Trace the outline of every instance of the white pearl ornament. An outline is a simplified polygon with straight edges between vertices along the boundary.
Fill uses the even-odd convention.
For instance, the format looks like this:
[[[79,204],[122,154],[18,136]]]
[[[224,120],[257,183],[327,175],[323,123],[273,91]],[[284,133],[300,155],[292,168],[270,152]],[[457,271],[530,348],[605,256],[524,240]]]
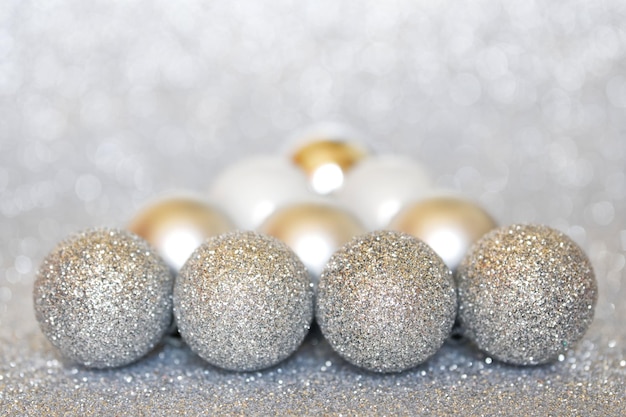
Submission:
[[[270,215],[277,209],[291,203],[309,200],[315,197],[308,187],[308,182],[305,175],[296,167],[288,161],[280,157],[266,156],[256,156],[242,160],[228,168],[219,175],[213,184],[209,193],[210,198],[224,210],[241,230],[254,230]]]
[[[397,156],[381,156],[365,159],[348,172],[342,188],[338,190],[337,197],[340,202],[357,216],[368,230],[374,230],[381,229],[387,226],[392,218],[403,208],[406,203],[420,199],[426,194],[430,186],[430,182],[427,176],[419,165],[411,159]]]

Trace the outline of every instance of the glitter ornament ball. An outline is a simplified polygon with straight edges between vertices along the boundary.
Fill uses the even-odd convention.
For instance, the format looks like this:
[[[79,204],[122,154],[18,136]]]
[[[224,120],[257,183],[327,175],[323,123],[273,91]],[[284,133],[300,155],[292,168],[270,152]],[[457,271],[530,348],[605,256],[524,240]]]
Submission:
[[[234,225],[221,211],[200,199],[192,196],[177,196],[160,199],[148,205],[133,218],[128,227],[130,231],[147,240],[158,252],[173,271],[177,273],[191,254],[206,238],[218,235],[234,229]]]
[[[286,243],[298,256],[306,266],[314,283],[319,280],[319,276],[330,257],[337,249],[357,235],[365,233],[365,230],[358,220],[350,213],[336,206],[322,203],[300,203],[281,208],[266,220],[261,226],[259,231],[277,238]]]
[[[593,319],[597,295],[597,285],[590,261],[582,250],[567,236],[546,226],[534,225],[514,225],[493,230],[475,244],[459,267],[457,275],[460,323],[466,335],[473,340],[481,350],[501,361],[519,365],[530,365],[548,362],[564,352],[582,338]]]
[[[442,258],[449,268],[455,271],[472,244],[486,233],[496,227],[495,221],[482,207],[470,201],[461,198],[448,196],[430,198],[410,204],[395,217],[389,225],[390,229],[408,233],[424,241]]]
[[[234,232],[209,239],[195,251],[182,268],[176,282],[174,292],[174,310],[180,334],[194,352],[213,365],[233,371],[249,371],[263,369],[276,364],[286,358],[298,348],[308,331],[313,318],[313,289],[307,272],[303,264],[288,247],[277,239],[254,232]]]
[[[345,245],[332,256],[320,279],[318,291],[316,317],[322,333],[336,352],[354,365],[376,372],[399,372],[413,367],[423,362],[435,353],[449,335],[455,319],[457,303],[455,287],[451,272],[435,252],[423,242],[407,234],[388,231],[380,231],[358,236]]]
[[[126,231],[111,229],[91,229],[75,235],[60,243],[44,260],[39,270],[34,286],[34,308],[41,330],[51,343],[67,358],[89,367],[102,368],[121,366],[137,360],[154,348],[168,328],[172,320],[172,300],[173,278],[167,266],[143,239]]]

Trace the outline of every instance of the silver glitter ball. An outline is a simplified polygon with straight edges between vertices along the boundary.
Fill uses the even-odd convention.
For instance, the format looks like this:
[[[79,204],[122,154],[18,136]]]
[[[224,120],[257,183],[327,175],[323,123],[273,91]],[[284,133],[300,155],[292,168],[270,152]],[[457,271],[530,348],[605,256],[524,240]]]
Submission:
[[[457,273],[459,300],[459,319],[465,334],[473,340],[481,350],[501,361],[521,365],[541,364],[552,360],[582,338],[593,319],[595,305],[597,300],[597,284],[590,261],[583,251],[567,236],[549,227],[537,225],[514,225],[497,229],[487,234],[476,243],[464,259]]]
[[[143,239],[127,231],[101,228],[88,230],[72,236],[58,245],[44,260],[40,267],[34,286],[34,308],[41,330],[51,343],[67,358],[89,367],[102,368],[121,366],[137,360],[154,348],[166,331],[172,320],[172,300],[173,278],[167,266]]]
[[[336,252],[331,258],[319,281],[316,317],[323,334],[335,351],[352,364],[375,372],[399,372],[413,367],[425,361],[439,349],[449,334],[455,319],[457,304],[455,287],[451,272],[440,257],[425,243],[407,234],[388,231],[378,231],[356,237]]]
[[[236,371],[249,371],[263,369],[277,364],[296,350],[308,332],[313,316],[313,288],[308,274],[303,264],[287,246],[275,238],[252,232],[233,232],[209,239],[196,250],[181,269],[174,288],[174,310],[180,333],[191,349],[208,362],[219,367]]]

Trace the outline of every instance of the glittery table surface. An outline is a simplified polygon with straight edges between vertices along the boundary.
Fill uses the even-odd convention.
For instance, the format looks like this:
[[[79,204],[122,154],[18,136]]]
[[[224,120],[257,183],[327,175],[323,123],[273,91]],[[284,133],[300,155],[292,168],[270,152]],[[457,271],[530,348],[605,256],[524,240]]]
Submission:
[[[548,415],[626,415],[626,92],[626,3],[620,0],[553,2],[522,1],[266,2],[133,1],[107,2],[7,0],[0,7],[0,415],[195,415],[199,414],[286,415]],[[371,374],[354,368],[336,356],[318,334],[311,334],[297,353],[278,366],[262,372],[236,373],[213,369],[172,338],[143,360],[122,369],[91,371],[62,360],[39,331],[32,308],[32,286],[37,265],[56,243],[71,232],[91,226],[124,226],[142,203],[165,190],[184,189],[204,192],[218,172],[240,158],[254,154],[282,152],[301,129],[328,120],[355,128],[358,138],[376,152],[412,155],[430,173],[436,185],[479,200],[500,223],[539,222],[568,233],[589,255],[598,277],[599,295],[595,319],[584,339],[553,364],[519,368],[498,363],[466,344],[447,343],[431,360],[411,371],[390,375]]]

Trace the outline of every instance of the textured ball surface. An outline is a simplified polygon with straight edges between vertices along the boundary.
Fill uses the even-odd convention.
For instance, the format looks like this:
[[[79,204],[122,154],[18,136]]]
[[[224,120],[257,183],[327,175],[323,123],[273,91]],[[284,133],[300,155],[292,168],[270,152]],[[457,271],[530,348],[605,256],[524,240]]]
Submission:
[[[593,319],[597,295],[597,285],[590,261],[581,249],[567,236],[546,226],[532,225],[514,225],[493,230],[475,244],[461,264],[457,275],[459,298],[459,318],[466,335],[473,339],[479,348],[501,361],[521,365],[541,364],[551,360],[582,338]]]
[[[319,282],[316,317],[322,332],[335,351],[354,365],[376,372],[399,372],[420,364],[436,352],[449,334],[455,319],[457,305],[455,288],[451,272],[437,254],[422,241],[403,233],[384,231],[369,233],[355,238],[345,245],[332,256]]]
[[[111,229],[91,229],[75,235],[60,243],[42,262],[34,287],[34,304],[36,316],[42,331],[49,341],[68,358],[89,367],[102,368],[120,366],[133,362],[147,353],[159,342],[172,320],[172,299],[173,277],[165,264],[144,240],[126,231]]]
[[[275,238],[252,232],[233,232],[208,240],[195,251],[181,270],[175,285],[174,296],[174,311],[181,335],[195,353],[213,365],[234,371],[248,371],[261,369],[277,364],[297,349],[308,332],[313,316],[313,291],[309,276],[303,264],[287,246]]]

